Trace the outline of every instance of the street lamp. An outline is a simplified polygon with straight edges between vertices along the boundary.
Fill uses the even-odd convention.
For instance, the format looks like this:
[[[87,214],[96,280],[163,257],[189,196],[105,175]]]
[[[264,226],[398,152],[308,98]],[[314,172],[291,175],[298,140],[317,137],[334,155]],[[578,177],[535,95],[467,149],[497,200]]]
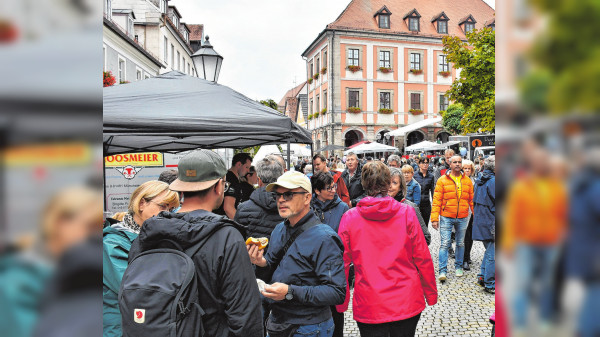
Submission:
[[[223,59],[223,57],[217,53],[209,42],[209,36],[206,36],[205,40],[201,48],[192,55],[192,58],[198,77],[214,82],[217,82],[219,75]]]

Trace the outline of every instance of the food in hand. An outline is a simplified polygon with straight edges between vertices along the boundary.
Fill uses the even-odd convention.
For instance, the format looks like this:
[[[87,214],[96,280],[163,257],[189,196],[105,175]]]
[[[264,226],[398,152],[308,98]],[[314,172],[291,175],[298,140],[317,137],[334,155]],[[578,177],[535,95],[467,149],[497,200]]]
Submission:
[[[261,293],[265,291],[265,287],[266,283],[260,279],[256,279],[259,290]]]
[[[268,244],[268,238],[264,237],[260,238],[256,238],[250,237],[246,240],[246,245],[257,245],[259,250],[261,250],[265,248]]]

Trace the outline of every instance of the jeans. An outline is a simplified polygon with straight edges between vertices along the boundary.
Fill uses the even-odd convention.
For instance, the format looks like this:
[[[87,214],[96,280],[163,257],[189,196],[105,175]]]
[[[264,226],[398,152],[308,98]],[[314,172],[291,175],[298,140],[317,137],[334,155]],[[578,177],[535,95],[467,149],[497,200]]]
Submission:
[[[486,250],[485,251],[481,265],[481,269],[479,274],[476,276],[483,278],[485,287],[491,289],[495,289],[495,242],[491,240],[486,240],[482,242]]]
[[[463,269],[464,242],[465,234],[468,225],[467,218],[449,218],[440,216],[439,221],[441,241],[439,252],[439,273],[447,273],[448,250],[451,245],[451,239],[452,229],[455,228],[456,234],[455,265],[455,269]]]
[[[596,300],[600,297],[600,282],[596,281],[587,286],[586,296],[581,311],[578,328],[579,336],[584,337],[591,337],[600,336],[600,320],[598,320],[598,314],[600,311],[600,301]]]
[[[403,320],[392,322],[376,324],[368,324],[357,322],[361,337],[414,337],[421,312],[419,314],[413,317]]]
[[[315,337],[332,337],[334,329],[333,317],[327,320],[318,324],[304,325],[298,327],[292,336],[295,337],[304,337],[308,336]]]
[[[517,328],[525,328],[527,324],[527,320],[530,304],[538,304],[540,309],[540,314],[542,321],[548,322],[552,319],[554,295],[554,283],[556,263],[559,251],[557,247],[550,245],[533,245],[521,243],[516,248],[515,256],[516,266],[516,271],[518,274],[516,292],[513,303],[514,323]],[[541,286],[538,296],[532,297],[532,285],[539,281]]]

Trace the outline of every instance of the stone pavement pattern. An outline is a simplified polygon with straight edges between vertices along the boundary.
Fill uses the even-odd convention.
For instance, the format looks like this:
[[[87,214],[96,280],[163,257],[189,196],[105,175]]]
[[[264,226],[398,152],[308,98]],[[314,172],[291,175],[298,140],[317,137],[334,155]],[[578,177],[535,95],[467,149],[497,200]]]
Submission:
[[[418,324],[416,336],[462,336],[479,337],[490,336],[492,327],[488,317],[494,312],[495,300],[494,295],[488,294],[475,284],[476,276],[479,270],[485,249],[481,242],[475,241],[471,253],[472,264],[470,271],[465,271],[464,276],[458,279],[454,274],[454,259],[449,258],[447,280],[444,284],[437,283],[438,291],[438,303],[432,307],[428,307],[423,311]],[[344,336],[353,337],[361,336],[352,315],[352,301],[345,315]],[[429,230],[432,235],[432,241],[429,247],[434,264],[437,281],[438,263],[438,254],[440,243],[439,231],[433,229],[430,224]]]

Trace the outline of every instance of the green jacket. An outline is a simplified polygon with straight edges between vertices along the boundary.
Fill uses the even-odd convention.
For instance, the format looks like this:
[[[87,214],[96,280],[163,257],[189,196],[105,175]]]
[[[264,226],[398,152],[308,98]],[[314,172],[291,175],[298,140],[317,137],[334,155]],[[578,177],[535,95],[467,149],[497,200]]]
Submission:
[[[128,256],[132,242],[137,238],[138,234],[132,232],[120,223],[111,226],[105,227],[103,231],[103,337],[122,336],[121,323],[121,316],[118,304],[118,295],[122,278],[125,270],[128,264]]]

